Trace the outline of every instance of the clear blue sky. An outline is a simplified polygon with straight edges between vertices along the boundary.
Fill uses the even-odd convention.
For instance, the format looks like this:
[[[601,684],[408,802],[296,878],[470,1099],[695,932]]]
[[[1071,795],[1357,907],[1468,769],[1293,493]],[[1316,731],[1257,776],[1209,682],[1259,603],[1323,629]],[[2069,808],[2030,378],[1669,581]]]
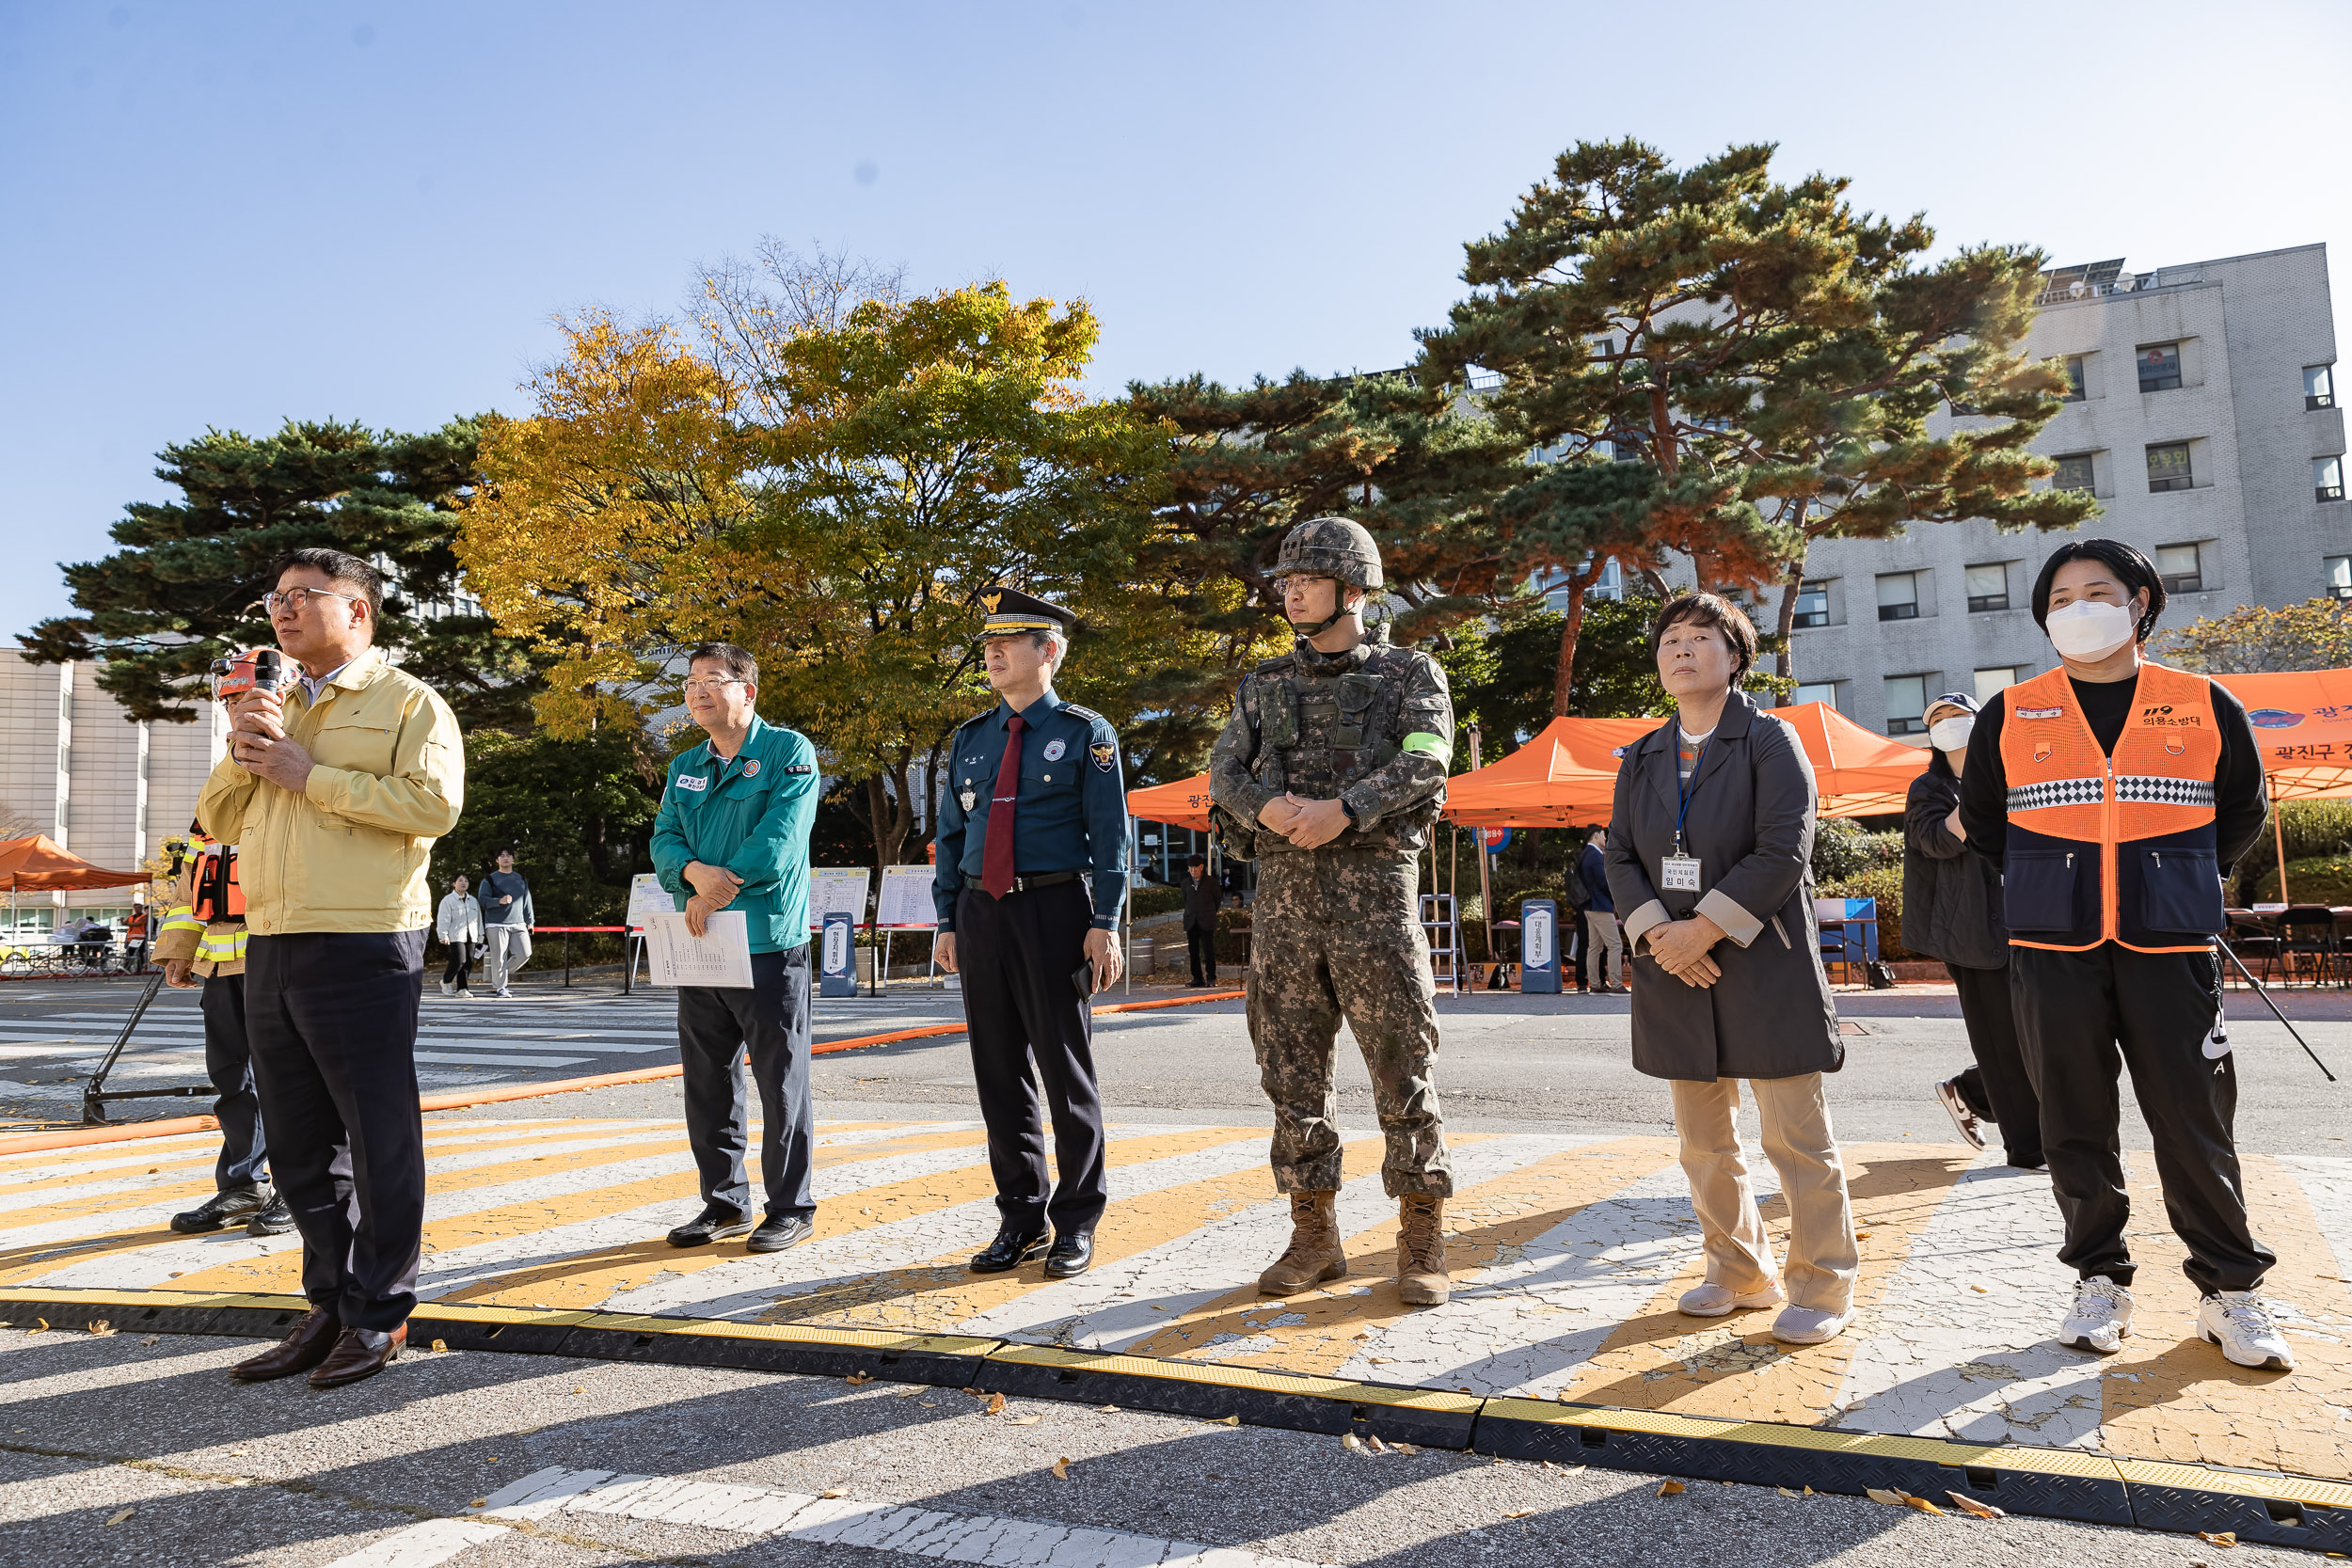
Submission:
[[[2062,262],[2124,256],[2133,269],[2328,241],[2343,290],[2352,245],[2344,150],[2352,5],[2274,3],[2101,6],[1681,5],[1673,22],[1618,5],[1141,5],[404,4],[0,0],[0,273],[9,371],[0,388],[0,641],[69,606],[52,562],[96,557],[125,500],[163,498],[151,454],[210,425],[262,433],[293,415],[422,429],[458,413],[523,406],[516,386],[553,347],[550,313],[594,303],[646,313],[678,306],[698,262],[747,251],[766,233],[904,263],[919,288],[1003,275],[1020,293],[1090,299],[1105,325],[1093,387],[1202,370],[1220,378],[1399,365],[1459,291],[1460,243],[1501,225],[1516,198],[1574,140],[1636,135],[1687,161],[1740,139],[1778,140],[1783,172],[1843,172],[1866,207],[1928,214],[1946,243],[2033,242]]]

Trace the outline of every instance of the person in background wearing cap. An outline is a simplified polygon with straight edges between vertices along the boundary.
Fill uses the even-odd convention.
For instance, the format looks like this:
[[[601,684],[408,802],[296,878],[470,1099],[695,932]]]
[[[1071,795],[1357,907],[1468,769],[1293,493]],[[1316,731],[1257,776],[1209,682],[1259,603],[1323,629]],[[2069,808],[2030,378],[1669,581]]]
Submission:
[[[696,1218],[667,1232],[669,1244],[684,1248],[745,1235],[747,1252],[775,1252],[802,1243],[813,1233],[814,1117],[809,1075],[813,1038],[808,907],[810,840],[822,783],[816,749],[800,732],[765,722],[757,714],[758,665],[746,649],[712,641],[691,650],[683,692],[690,714],[708,737],[671,761],[649,847],[655,870],[697,938],[707,934],[710,915],[730,908],[744,913],[752,978],[751,987],[680,986],[677,1013],[685,1117],[704,1206]],[[762,1101],[764,1217],[755,1218],[745,1163],[748,1143],[746,1053]]]
[[[2126,1066],[2152,1140],[2168,1218],[2188,1252],[2184,1271],[2201,1292],[2195,1326],[2236,1365],[2292,1370],[2294,1355],[2257,1291],[2275,1257],[2250,1232],[2233,1127],[2237,1085],[2223,1017],[2217,936],[2225,929],[2223,883],[2234,861],[2259,839],[2266,811],[2261,755],[2243,705],[2216,682],[2146,661],[2140,652],[2168,602],[2162,578],[2142,550],[2116,540],[2089,539],[2060,545],[2038,575],[2030,608],[2060,657],[2060,667],[2013,687],[1975,724],[1961,786],[1961,812],[1970,848],[2002,865],[2012,991],[2024,1060],[2041,1103],[2043,1145],[2066,1234],[2058,1258],[2079,1275],[2060,1343],[2110,1355],[2131,1331],[2130,1205],[2120,1145],[2119,1069]]]
[[[1076,618],[1060,607],[1009,588],[983,593],[982,658],[996,707],[961,725],[951,738],[935,844],[936,954],[942,968],[960,975],[1000,1220],[999,1234],[969,1265],[977,1273],[1007,1272],[1044,1253],[1047,1277],[1073,1278],[1091,1266],[1093,1229],[1106,1206],[1105,1145],[1091,1048],[1090,995],[1117,982],[1124,966],[1115,934],[1127,886],[1127,822],[1119,736],[1104,716],[1062,700],[1052,689]],[[1041,1078],[1053,1123],[1057,1182],[1049,1187],[1037,1080]]]
[[[207,1079],[217,1096],[213,1110],[224,1141],[215,1164],[215,1195],[196,1208],[171,1216],[174,1232],[200,1235],[239,1224],[253,1237],[277,1236],[294,1229],[293,1214],[265,1174],[267,1149],[246,1022],[245,977],[246,939],[244,898],[237,878],[234,846],[215,845],[193,821],[186,839],[171,844],[173,888],[153,952],[168,987],[192,990],[199,984]]]
[[[2043,1169],[2039,1101],[2023,1062],[2009,987],[2009,934],[2000,918],[2000,873],[1989,861],[1969,852],[1958,805],[1968,741],[1979,705],[1973,696],[1956,692],[1936,697],[1925,712],[1931,747],[1929,768],[1910,784],[1906,809],[1901,937],[1905,948],[1944,962],[1954,979],[1976,1065],[1937,1085],[1937,1094],[1964,1140],[1979,1150],[1985,1147],[1981,1122],[1998,1124],[2009,1165],[2027,1170]]]

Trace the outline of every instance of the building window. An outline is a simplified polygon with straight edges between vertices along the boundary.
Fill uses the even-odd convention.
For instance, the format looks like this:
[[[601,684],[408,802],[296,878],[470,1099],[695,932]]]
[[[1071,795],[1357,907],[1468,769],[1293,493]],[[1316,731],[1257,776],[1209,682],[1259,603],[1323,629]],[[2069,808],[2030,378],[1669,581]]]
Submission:
[[[2060,395],[2063,402],[2081,402],[2087,399],[2086,356],[2068,356],[2063,361],[2062,369],[2067,382],[2067,390]]]
[[[1826,581],[1804,581],[1798,588],[1792,626],[1799,629],[1825,627],[1831,624]]]
[[[2155,563],[2168,593],[2174,594],[2200,593],[2203,590],[2198,546],[2192,545],[2160,546],[2155,553]]]
[[[2302,372],[2306,409],[2319,409],[2336,406],[2332,385],[2332,367],[2328,365],[2306,366]]]
[[[1883,574],[1877,578],[1878,619],[1882,622],[1915,619],[1919,612],[1917,598],[1917,574],[1914,573]]]
[[[1966,587],[1968,610],[1972,613],[2006,610],[2010,608],[2006,564],[1992,563],[1966,567]]]
[[[2015,684],[2025,676],[2023,667],[1980,668],[1974,672],[1974,692],[1979,703],[1989,703],[1996,699],[2002,690]]]
[[[2352,556],[2327,557],[2324,562],[2327,574],[2327,596],[2335,599],[2352,599]]]
[[[2192,486],[2190,444],[2185,441],[2147,446],[2146,460],[2149,490],[2153,493],[2185,490]]]
[[[2058,457],[2057,470],[2053,480],[2053,489],[2095,492],[2095,474],[2092,453],[2081,453]]]
[[[1922,674],[1885,677],[1883,682],[1886,718],[1886,734],[1895,736],[1925,733],[1924,716],[1928,696],[1929,676]]]
[[[1837,682],[1813,684],[1801,684],[1795,687],[1791,698],[1792,703],[1799,705],[1817,703],[1823,704],[1834,710],[1837,709]]]
[[[2138,350],[2137,358],[2139,388],[2143,393],[2178,388],[2182,386],[2180,346],[2178,342],[2144,346]]]
[[[2345,498],[2343,471],[2343,460],[2340,455],[2312,459],[2312,477],[2316,499],[2320,501],[2343,501]]]

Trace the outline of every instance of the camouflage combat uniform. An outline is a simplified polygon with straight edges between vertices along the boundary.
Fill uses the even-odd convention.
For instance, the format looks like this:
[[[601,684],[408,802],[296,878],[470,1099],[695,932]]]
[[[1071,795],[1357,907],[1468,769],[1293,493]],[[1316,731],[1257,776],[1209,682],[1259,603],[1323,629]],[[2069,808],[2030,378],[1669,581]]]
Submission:
[[[1252,911],[1247,1014],[1264,1088],[1278,1114],[1270,1158],[1279,1188],[1290,1194],[1339,1189],[1342,1159],[1334,1080],[1336,1030],[1343,1018],[1358,1039],[1371,1074],[1386,1146],[1382,1175],[1388,1195],[1451,1196],[1452,1174],[1432,1071],[1439,1038],[1427,938],[1418,917],[1418,855],[1443,802],[1454,721],[1445,673],[1426,653],[1391,646],[1378,626],[1354,650],[1325,656],[1301,640],[1292,654],[1262,664],[1244,679],[1234,713],[1212,752],[1212,814],[1232,852],[1260,861],[1259,891]],[[1261,809],[1285,793],[1346,803],[1352,823],[1338,838],[1317,849],[1302,850],[1257,823]]]

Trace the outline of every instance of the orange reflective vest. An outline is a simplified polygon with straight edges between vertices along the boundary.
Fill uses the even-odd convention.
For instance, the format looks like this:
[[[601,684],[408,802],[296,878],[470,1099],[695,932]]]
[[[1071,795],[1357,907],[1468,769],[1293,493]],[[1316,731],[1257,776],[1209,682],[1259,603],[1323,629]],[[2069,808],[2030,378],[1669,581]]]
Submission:
[[[2109,942],[2146,952],[2205,952],[2225,925],[2216,832],[2216,782],[2222,747],[2206,677],[2142,662],[2128,720],[2111,755],[2102,751],[2062,667],[2005,690],[2001,750],[2007,786],[2008,836],[2004,860],[2005,912],[2013,945],[2079,952]]]
[[[239,876],[236,846],[207,843],[202,847],[192,899],[192,914],[206,924],[245,920],[247,910]]]

